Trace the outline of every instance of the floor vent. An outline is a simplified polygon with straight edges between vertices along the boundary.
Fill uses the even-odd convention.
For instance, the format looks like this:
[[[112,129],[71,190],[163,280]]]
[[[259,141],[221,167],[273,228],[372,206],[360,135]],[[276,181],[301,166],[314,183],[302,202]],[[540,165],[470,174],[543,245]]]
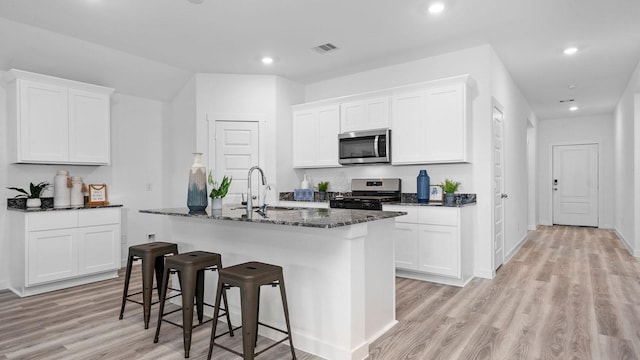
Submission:
[[[315,47],[312,49],[321,54],[336,50],[338,49],[338,47],[330,43],[326,43]]]

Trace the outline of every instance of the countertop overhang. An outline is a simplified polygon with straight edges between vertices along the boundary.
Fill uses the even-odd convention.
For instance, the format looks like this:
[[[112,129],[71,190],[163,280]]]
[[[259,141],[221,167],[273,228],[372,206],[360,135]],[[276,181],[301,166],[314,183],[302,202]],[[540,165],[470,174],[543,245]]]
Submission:
[[[191,212],[186,208],[171,208],[140,210],[141,213],[206,219],[216,220],[249,222],[289,226],[295,226],[321,228],[333,228],[397,217],[408,214],[404,212],[338,209],[298,208],[276,207],[268,209],[265,217],[254,211],[248,217],[245,209],[236,204],[235,206],[226,206],[221,210],[209,210],[201,212]]]

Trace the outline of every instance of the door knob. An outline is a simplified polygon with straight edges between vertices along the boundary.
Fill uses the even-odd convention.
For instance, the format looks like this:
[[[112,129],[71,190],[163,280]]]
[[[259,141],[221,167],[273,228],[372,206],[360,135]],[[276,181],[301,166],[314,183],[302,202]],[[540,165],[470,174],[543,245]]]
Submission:
[[[555,188],[552,190],[557,191],[558,191],[558,188]]]
[[[508,198],[508,195],[504,193],[501,193],[501,198],[503,199]]]

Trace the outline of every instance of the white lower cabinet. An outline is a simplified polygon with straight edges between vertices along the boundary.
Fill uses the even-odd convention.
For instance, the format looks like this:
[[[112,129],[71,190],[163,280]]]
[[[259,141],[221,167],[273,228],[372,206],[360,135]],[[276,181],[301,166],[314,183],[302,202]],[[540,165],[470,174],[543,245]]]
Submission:
[[[36,231],[28,233],[28,247],[26,255],[26,263],[28,264],[26,281],[25,285],[30,286],[53,281],[69,278],[77,275],[77,244],[78,237],[76,229],[61,229],[57,230]]]
[[[400,211],[407,212],[406,216],[396,217],[395,222],[394,234],[396,275],[398,276],[459,286],[464,286],[473,276],[473,218],[475,210],[475,206],[457,207],[384,205],[384,211]]]
[[[20,296],[26,296],[116,277],[120,264],[120,208],[99,208],[101,209],[61,210],[28,213],[10,210],[11,226],[11,269],[10,279],[11,289]]]

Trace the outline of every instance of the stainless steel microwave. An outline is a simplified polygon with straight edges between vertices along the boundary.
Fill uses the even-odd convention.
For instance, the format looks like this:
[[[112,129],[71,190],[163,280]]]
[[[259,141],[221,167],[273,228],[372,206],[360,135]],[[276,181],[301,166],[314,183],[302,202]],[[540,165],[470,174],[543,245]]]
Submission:
[[[388,163],[391,161],[390,147],[391,133],[391,129],[377,129],[379,130],[358,131],[339,134],[339,163],[344,165],[355,164]]]

